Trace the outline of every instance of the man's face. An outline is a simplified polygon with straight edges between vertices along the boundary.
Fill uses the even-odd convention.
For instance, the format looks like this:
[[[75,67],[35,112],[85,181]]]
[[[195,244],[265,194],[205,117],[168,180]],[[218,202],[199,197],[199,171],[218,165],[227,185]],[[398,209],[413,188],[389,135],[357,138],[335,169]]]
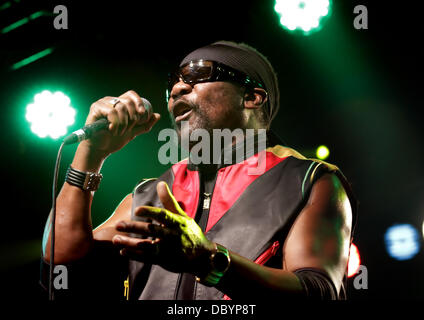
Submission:
[[[243,117],[244,88],[229,82],[209,82],[199,83],[192,85],[180,81],[174,85],[169,96],[168,108],[175,127],[180,137],[189,134],[196,129],[204,129],[211,133],[213,129],[222,129],[227,128],[231,130],[238,128],[243,128],[244,124]],[[188,121],[188,132],[182,132],[181,121]]]

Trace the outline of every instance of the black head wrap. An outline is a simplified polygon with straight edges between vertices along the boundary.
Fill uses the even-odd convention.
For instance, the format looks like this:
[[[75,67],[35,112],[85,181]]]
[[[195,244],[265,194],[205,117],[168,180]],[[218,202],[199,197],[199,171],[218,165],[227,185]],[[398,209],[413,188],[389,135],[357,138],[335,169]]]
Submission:
[[[278,80],[272,66],[266,57],[250,46],[246,44],[227,41],[219,41],[195,50],[185,57],[180,64],[180,67],[190,61],[202,59],[215,61],[226,65],[244,73],[253,79],[261,83],[268,94],[268,100],[264,106],[265,119],[268,129],[279,108],[279,97]]]

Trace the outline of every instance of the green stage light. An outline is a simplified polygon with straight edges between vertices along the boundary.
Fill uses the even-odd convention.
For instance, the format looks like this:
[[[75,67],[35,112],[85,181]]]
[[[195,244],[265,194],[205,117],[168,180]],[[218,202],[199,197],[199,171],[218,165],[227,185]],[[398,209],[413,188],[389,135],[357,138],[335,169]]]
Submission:
[[[53,52],[53,48],[48,48],[44,50],[43,50],[24,59],[20,61],[13,64],[10,68],[12,70],[16,70],[44,57],[52,53]]]
[[[329,149],[324,145],[320,145],[316,150],[316,155],[318,159],[324,160],[324,159],[328,158],[329,154],[330,154]]]
[[[34,13],[27,17],[25,17],[7,26],[0,30],[0,33],[3,34],[7,33],[30,22],[32,20],[34,20],[44,16],[48,16],[49,14],[49,12],[45,11],[37,11],[39,12],[34,12]],[[2,8],[3,10],[3,5]]]
[[[289,31],[293,31],[300,30],[303,34],[307,35],[313,32],[320,30],[322,26],[322,19],[330,14],[331,10],[331,0],[276,0],[274,10],[278,13],[282,27]]]
[[[42,138],[49,136],[54,139],[64,136],[67,132],[67,127],[73,124],[75,120],[76,110],[70,106],[70,98],[60,91],[53,93],[47,90],[45,90],[35,95],[33,103],[27,105],[26,110],[26,120],[31,123],[31,131]]]

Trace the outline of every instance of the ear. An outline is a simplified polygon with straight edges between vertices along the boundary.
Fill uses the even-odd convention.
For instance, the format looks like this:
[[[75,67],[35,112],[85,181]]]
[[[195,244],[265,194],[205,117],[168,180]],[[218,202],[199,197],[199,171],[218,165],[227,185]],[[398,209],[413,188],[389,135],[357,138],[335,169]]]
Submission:
[[[244,98],[244,108],[249,109],[258,109],[262,107],[267,101],[268,100],[267,96],[267,92],[264,89],[260,88],[252,88],[254,89],[249,89],[245,91]]]

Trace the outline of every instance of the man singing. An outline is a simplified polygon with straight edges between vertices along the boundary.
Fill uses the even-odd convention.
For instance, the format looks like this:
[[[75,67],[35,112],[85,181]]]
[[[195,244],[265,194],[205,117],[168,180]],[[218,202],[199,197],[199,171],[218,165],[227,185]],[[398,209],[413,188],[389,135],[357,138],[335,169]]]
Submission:
[[[105,117],[110,123],[107,129],[80,143],[66,176],[66,180],[57,199],[55,263],[66,265],[70,273],[69,290],[93,297],[107,297],[124,292],[122,284],[124,279],[126,299],[173,299],[182,300],[205,299],[281,298],[304,299],[345,299],[348,256],[356,217],[356,203],[348,183],[337,167],[321,161],[307,159],[293,149],[284,146],[270,131],[271,122],[279,109],[279,94],[277,77],[269,61],[260,53],[249,45],[220,41],[195,50],[186,56],[169,78],[167,95],[168,109],[181,143],[184,136],[193,136],[197,129],[210,134],[210,150],[201,150],[211,154],[211,161],[193,161],[192,156],[197,141],[189,141],[190,157],[175,164],[157,179],[142,180],[128,196],[123,199],[110,218],[93,231],[91,220],[91,206],[94,193],[101,179],[100,171],[105,158],[122,148],[135,137],[149,131],[160,118],[159,114],[149,112],[137,92],[129,91],[118,97],[105,97],[92,104],[86,125]],[[218,148],[213,137],[218,129],[245,133],[250,130],[254,135],[241,134]],[[50,218],[46,225],[42,264],[44,276],[50,257]]]

